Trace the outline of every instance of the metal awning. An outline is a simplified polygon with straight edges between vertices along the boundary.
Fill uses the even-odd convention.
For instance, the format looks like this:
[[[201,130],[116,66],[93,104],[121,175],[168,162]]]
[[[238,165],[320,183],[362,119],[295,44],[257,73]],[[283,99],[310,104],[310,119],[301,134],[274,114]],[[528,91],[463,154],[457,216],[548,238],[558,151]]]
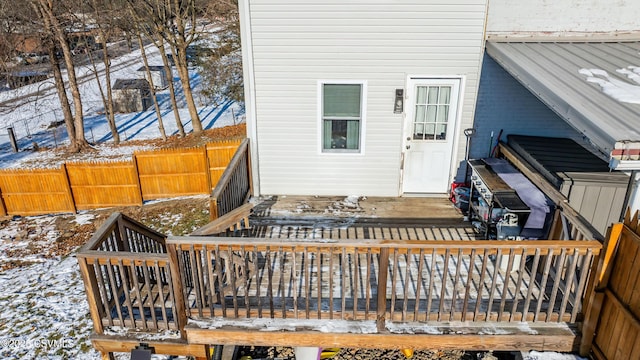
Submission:
[[[622,170],[640,169],[640,42],[499,42],[489,41],[486,46],[487,52],[491,57],[542,101],[577,130],[582,133],[603,151],[611,155],[610,167]]]

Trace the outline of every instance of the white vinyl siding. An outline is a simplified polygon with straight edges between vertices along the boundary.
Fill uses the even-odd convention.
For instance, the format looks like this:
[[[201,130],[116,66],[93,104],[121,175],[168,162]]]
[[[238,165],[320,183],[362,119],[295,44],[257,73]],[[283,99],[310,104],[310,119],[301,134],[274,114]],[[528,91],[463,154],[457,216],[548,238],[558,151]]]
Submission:
[[[483,44],[486,0],[385,0],[367,1],[345,0],[249,0],[253,53],[260,182],[260,193],[268,195],[350,195],[395,196],[400,194],[400,171],[402,159],[403,114],[393,114],[395,89],[403,89],[408,75],[433,76],[460,76],[465,77],[461,110],[462,124],[449,132],[457,138],[453,164],[464,158],[464,137],[459,129],[472,126]],[[360,129],[362,149],[358,157],[319,152],[322,128],[319,124],[318,82],[327,79],[344,82],[366,82],[366,130]]]

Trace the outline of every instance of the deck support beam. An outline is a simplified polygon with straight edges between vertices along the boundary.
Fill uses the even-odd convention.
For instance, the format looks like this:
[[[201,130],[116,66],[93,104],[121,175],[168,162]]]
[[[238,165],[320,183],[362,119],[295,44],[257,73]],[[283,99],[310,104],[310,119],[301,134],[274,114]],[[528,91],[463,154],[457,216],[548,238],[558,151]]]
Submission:
[[[453,327],[450,333],[428,334],[413,334],[409,336],[405,334],[383,333],[367,334],[345,333],[324,333],[316,331],[273,331],[273,332],[235,328],[203,329],[187,326],[187,341],[192,344],[214,344],[231,345],[250,344],[256,346],[272,346],[360,348],[398,349],[451,350],[460,349],[462,345],[466,350],[481,351],[495,350],[508,351],[534,350],[539,351],[574,352],[579,348],[580,339],[578,334],[572,329],[563,324],[555,325],[530,326],[524,331],[518,331],[517,326],[509,326],[503,331],[494,331],[498,333],[509,332],[505,334],[485,334],[481,333],[467,334],[457,334]]]

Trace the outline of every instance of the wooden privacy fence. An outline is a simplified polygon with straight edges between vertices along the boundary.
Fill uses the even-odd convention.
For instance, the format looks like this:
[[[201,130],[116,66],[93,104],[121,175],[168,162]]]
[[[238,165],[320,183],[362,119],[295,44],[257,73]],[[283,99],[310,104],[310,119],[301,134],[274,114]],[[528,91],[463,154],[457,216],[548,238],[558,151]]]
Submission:
[[[12,169],[0,171],[0,215],[31,215],[72,212],[80,210],[120,206],[141,205],[144,200],[199,194],[209,194],[220,178],[220,168],[225,168],[233,156],[231,149],[237,149],[242,140],[230,140],[210,143],[198,148],[176,149],[136,152],[130,161],[82,162],[74,162],[62,165],[59,169]]]
[[[588,356],[591,345],[594,354],[597,359],[640,359],[640,225],[637,212],[632,219],[628,212],[624,222],[613,226],[606,244],[606,252],[602,263],[598,270],[598,275],[594,290],[590,295],[591,310],[585,322],[585,327],[581,349],[581,355]]]

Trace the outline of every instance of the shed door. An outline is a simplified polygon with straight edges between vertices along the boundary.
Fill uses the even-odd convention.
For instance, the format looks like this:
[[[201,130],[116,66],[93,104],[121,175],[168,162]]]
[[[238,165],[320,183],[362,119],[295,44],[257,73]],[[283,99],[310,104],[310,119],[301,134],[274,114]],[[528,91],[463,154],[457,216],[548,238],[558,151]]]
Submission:
[[[447,191],[450,176],[460,88],[460,79],[411,79],[408,83],[408,102],[406,109],[404,137],[403,193],[443,193]]]

